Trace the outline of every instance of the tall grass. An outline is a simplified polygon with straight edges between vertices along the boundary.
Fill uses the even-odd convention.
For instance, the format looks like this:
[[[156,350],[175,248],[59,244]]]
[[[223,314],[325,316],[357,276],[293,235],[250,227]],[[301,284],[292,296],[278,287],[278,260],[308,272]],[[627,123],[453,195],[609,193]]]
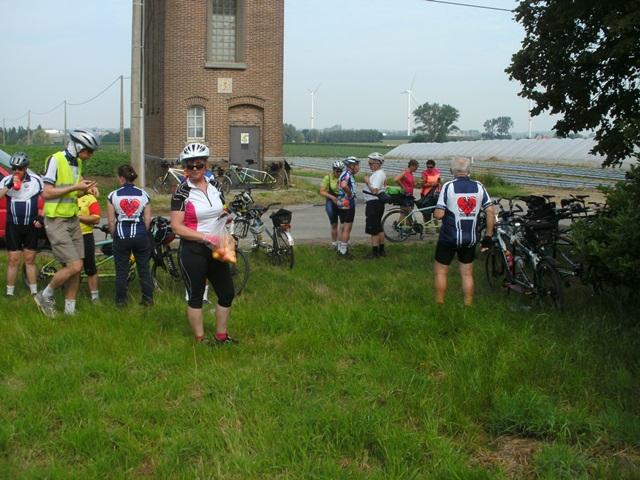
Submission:
[[[229,332],[242,344],[213,351],[194,345],[186,318],[184,300],[177,295],[159,295],[153,308],[136,307],[140,288],[131,285],[132,306],[123,311],[113,308],[113,283],[101,282],[102,306],[91,306],[86,285],[81,286],[78,316],[50,320],[40,315],[24,287],[11,302],[0,297],[2,311],[0,349],[0,478],[410,478],[637,478],[640,451],[638,327],[633,302],[592,299],[585,290],[569,291],[567,313],[542,312],[518,296],[500,297],[487,291],[482,281],[483,265],[476,264],[477,291],[474,307],[463,309],[458,270],[452,268],[445,308],[437,308],[433,301],[433,245],[388,245],[386,260],[341,262],[323,247],[296,246],[296,267],[291,271],[272,268],[262,256],[252,257],[248,289],[234,302]],[[213,332],[212,315],[206,312],[206,327]],[[368,247],[357,246],[354,254],[360,258]],[[0,258],[0,272],[6,269],[6,256]]]

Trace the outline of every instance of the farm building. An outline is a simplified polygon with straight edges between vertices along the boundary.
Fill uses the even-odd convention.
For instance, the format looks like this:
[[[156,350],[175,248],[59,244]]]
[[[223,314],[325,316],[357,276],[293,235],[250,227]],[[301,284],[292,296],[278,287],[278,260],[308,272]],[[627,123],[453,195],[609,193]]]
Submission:
[[[497,160],[506,162],[525,163],[561,164],[590,167],[600,167],[605,157],[589,154],[590,150],[595,146],[595,141],[591,139],[565,139],[551,138],[549,139],[488,140],[435,143],[414,143],[400,145],[386,154],[386,158],[423,160],[430,159],[444,159],[456,156],[463,156],[470,157],[475,161]],[[637,163],[636,159],[630,158],[624,161],[622,168],[627,169],[633,164]]]

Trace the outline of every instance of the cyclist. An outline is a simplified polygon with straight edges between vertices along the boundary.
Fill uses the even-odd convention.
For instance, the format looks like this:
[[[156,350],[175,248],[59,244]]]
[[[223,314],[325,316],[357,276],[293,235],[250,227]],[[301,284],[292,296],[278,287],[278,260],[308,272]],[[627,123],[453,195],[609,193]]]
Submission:
[[[45,201],[44,210],[44,222],[47,235],[51,244],[53,256],[65,266],[57,271],[45,289],[35,295],[33,299],[44,314],[52,318],[56,315],[54,294],[64,286],[65,292],[65,314],[75,315],[76,298],[80,279],[80,273],[83,267],[84,245],[78,217],[78,208],[77,197],[79,191],[91,193],[95,191],[96,182],[85,180],[82,175],[83,162],[91,158],[100,145],[98,137],[91,130],[75,130],[70,133],[70,140],[65,150],[54,154],[47,159],[44,180],[43,197]]]
[[[338,180],[344,169],[344,164],[339,159],[332,164],[332,174],[324,176],[320,189],[320,195],[325,197],[325,210],[329,218],[331,229],[331,242],[332,240],[331,250],[337,250],[338,246],[338,227],[339,223],[337,202],[338,204],[338,193],[339,189],[338,184]]]
[[[441,182],[440,172],[436,167],[435,161],[430,159],[426,163],[426,168],[422,173],[420,182],[421,190],[421,199],[425,199],[421,208],[435,206],[440,192]],[[432,210],[422,211],[424,221],[427,222],[431,219],[432,214]],[[437,219],[434,224],[439,225],[439,221]]]
[[[208,166],[209,148],[201,143],[191,143],[186,146],[181,155],[188,174],[187,181],[179,185],[171,198],[171,228],[180,238],[179,261],[187,289],[188,297],[187,317],[193,331],[196,343],[212,347],[239,342],[227,335],[227,328],[234,296],[234,288],[229,264],[213,258],[210,246],[220,245],[220,232],[224,231],[226,219],[223,215],[225,202],[220,183],[213,179],[208,180],[205,175]],[[215,308],[216,324],[216,332],[212,342],[205,335],[203,321],[203,295],[207,278],[215,292],[218,300]]]
[[[17,152],[12,155],[9,161],[13,174],[3,178],[0,182],[0,199],[7,197],[5,242],[7,247],[9,259],[7,274],[6,298],[12,298],[14,294],[15,283],[20,262],[23,256],[31,294],[37,294],[35,258],[43,220],[38,215],[38,200],[43,188],[42,180],[37,176],[29,174],[27,170],[30,160],[27,154],[23,152]]]
[[[153,282],[151,276],[149,263],[151,256],[151,243],[148,235],[151,219],[150,197],[145,191],[135,186],[134,182],[138,176],[132,166],[128,164],[124,164],[118,167],[118,183],[122,186],[117,190],[113,191],[108,195],[107,214],[109,230],[113,238],[113,251],[116,274],[115,279],[115,302],[118,307],[126,306],[128,302],[127,288],[131,254],[134,256],[142,290],[142,298],[140,304],[144,306],[149,306],[153,304]]]
[[[449,266],[455,254],[458,258],[465,306],[471,306],[474,291],[473,268],[473,262],[475,258],[475,246],[478,242],[476,224],[481,209],[486,210],[487,226],[486,234],[480,243],[483,248],[489,248],[494,226],[494,210],[492,202],[483,185],[479,182],[470,179],[470,160],[463,157],[455,157],[451,163],[451,169],[454,179],[443,186],[434,214],[436,219],[442,219],[442,225],[435,253],[435,300],[438,305],[443,305],[447,282],[447,277]]]
[[[386,190],[386,175],[382,168],[384,161],[384,156],[378,152],[374,152],[368,155],[368,164],[372,172],[372,176],[365,176],[364,181],[369,191],[363,191],[365,203],[365,232],[371,236],[372,247],[372,251],[364,256],[364,259],[376,259],[380,257],[386,257],[386,253],[384,247],[384,231],[382,227],[382,219],[385,207],[383,202],[379,199],[377,195]]]
[[[101,214],[100,206],[95,195],[88,193],[78,196],[78,216],[83,237],[85,255],[83,261],[83,268],[86,275],[91,297],[92,303],[98,303],[99,299],[99,282],[95,259],[95,238],[93,232],[94,226],[100,222]]]
[[[353,260],[353,255],[347,250],[354,219],[355,219],[356,189],[355,175],[360,171],[360,161],[355,157],[349,157],[343,160],[345,171],[340,175],[338,185],[338,200],[339,218],[342,225],[341,231],[339,237],[338,250],[337,254],[338,258],[349,260]]]

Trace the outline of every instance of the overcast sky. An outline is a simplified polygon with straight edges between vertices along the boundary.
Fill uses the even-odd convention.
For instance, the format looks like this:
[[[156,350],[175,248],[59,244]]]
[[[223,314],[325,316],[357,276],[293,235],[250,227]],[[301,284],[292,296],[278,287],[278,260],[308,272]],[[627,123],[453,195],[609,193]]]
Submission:
[[[407,129],[407,94],[399,93],[411,89],[415,98],[411,110],[426,102],[453,105],[460,113],[458,127],[483,131],[483,123],[490,118],[511,116],[515,124],[512,131],[527,132],[529,127],[528,101],[517,96],[519,84],[509,80],[504,71],[523,38],[523,30],[510,12],[463,7],[419,0],[285,0],[285,26],[284,121],[301,129],[311,127],[311,91],[315,91],[314,127],[319,129],[339,124],[344,128]],[[27,112],[31,110],[31,127],[41,124],[44,128],[61,128],[64,124],[63,101],[67,100],[67,124],[69,128],[85,127],[118,128],[120,120],[120,76],[130,77],[131,67],[131,0],[24,0],[20,1],[0,0],[0,42],[3,64],[0,92],[0,114],[7,128],[27,125]],[[517,4],[511,0],[465,0],[464,3],[511,9]],[[533,132],[551,129],[554,120],[544,115],[533,119]],[[124,80],[125,126],[129,126],[130,80]]]

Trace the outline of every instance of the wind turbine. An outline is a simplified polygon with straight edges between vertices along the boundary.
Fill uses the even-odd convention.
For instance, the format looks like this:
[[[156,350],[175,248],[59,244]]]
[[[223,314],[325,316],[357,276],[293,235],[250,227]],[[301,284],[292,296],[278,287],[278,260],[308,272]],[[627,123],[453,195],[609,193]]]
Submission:
[[[417,74],[417,72],[414,76],[413,80],[409,89],[399,93],[402,94],[407,94],[407,137],[411,136],[411,123],[412,118],[411,113],[411,99],[418,104],[413,95],[412,90]]]
[[[311,130],[315,129],[314,128],[314,117],[316,105],[315,98],[315,94],[321,85],[319,84],[314,91],[308,90],[311,97],[311,118],[310,116],[311,122]]]

